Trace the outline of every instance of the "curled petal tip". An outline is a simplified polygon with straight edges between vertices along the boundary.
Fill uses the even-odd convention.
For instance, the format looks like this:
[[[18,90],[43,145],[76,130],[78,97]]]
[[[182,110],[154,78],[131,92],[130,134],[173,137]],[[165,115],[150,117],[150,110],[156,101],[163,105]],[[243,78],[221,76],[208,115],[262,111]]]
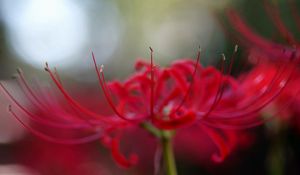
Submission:
[[[212,161],[216,163],[220,163],[224,161],[224,157],[222,157],[216,153],[211,156]]]

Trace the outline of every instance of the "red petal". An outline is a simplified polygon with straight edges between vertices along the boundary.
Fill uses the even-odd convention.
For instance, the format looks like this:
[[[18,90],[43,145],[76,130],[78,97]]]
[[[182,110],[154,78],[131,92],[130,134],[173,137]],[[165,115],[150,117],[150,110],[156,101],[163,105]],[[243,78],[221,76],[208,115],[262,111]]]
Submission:
[[[201,125],[201,127],[208,136],[210,137],[217,147],[219,151],[219,153],[216,153],[212,155],[212,157],[213,161],[218,162],[222,162],[228,155],[231,151],[234,146],[235,146],[237,142],[235,133],[232,133],[228,131],[224,130],[223,129],[223,133],[220,133],[220,131],[215,129],[210,128],[203,125]]]
[[[118,137],[114,138],[113,138],[111,142],[111,149],[112,155],[114,159],[121,167],[128,168],[132,166],[137,164],[138,160],[138,156],[135,154],[131,154],[129,158],[130,159],[126,159],[126,158],[121,152],[119,148],[120,143],[120,138]]]

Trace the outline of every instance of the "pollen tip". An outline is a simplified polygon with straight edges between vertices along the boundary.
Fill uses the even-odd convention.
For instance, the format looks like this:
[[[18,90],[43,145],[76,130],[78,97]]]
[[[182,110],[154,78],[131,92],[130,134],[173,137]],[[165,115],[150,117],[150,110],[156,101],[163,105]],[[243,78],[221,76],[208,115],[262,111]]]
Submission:
[[[21,68],[18,67],[16,70],[18,74],[22,74],[22,72]]]
[[[238,50],[238,45],[236,43],[234,50],[234,52],[237,52]]]
[[[225,54],[223,53],[221,55],[224,62],[226,59]]]
[[[199,52],[202,52],[202,49],[200,45],[199,46],[198,48]]]
[[[100,67],[100,72],[103,72],[104,67],[103,63]]]
[[[49,68],[47,67],[45,67],[44,70],[48,72],[49,72]]]
[[[153,51],[153,50],[151,46],[149,48],[152,53]]]

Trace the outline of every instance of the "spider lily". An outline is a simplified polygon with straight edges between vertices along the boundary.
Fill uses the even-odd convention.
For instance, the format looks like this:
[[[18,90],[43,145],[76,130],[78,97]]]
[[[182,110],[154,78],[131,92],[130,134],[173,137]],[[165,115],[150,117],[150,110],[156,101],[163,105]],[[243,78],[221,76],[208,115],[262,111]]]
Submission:
[[[299,60],[300,56],[299,47],[299,42],[293,35],[282,19],[279,9],[276,3],[272,3],[264,0],[264,6],[267,14],[273,23],[279,34],[286,42],[282,43],[272,41],[254,32],[253,30],[240,15],[239,13],[234,10],[229,10],[228,17],[235,30],[238,32],[240,41],[249,49],[252,51],[250,53],[254,59],[263,60],[265,61],[254,70],[251,80],[247,84],[248,93],[255,94],[259,89],[255,88],[251,90],[252,85],[257,86],[266,82],[270,82],[275,72],[280,72],[269,62],[277,62],[274,64],[283,64],[289,69],[293,69],[294,73],[290,78],[290,83],[280,95],[278,99],[274,102],[280,117],[279,119],[286,120],[290,120],[294,114],[298,113],[297,107],[299,103],[299,77],[298,79],[299,71]],[[298,30],[300,25],[300,18],[299,13],[293,0],[288,0],[287,3],[291,13],[291,18],[293,19]],[[298,120],[295,116],[293,120]],[[292,62],[292,65],[288,62]],[[298,122],[294,122],[293,124]]]
[[[279,8],[276,7],[276,3],[269,2],[266,0],[263,3],[266,10],[266,13],[273,23],[279,34],[287,43],[280,43],[274,42],[254,32],[253,30],[247,23],[239,14],[238,12],[232,9],[228,13],[228,18],[230,22],[236,31],[240,34],[239,38],[242,43],[249,48],[253,48],[264,54],[268,55],[269,59],[273,59],[288,60],[293,59],[299,60],[300,56],[299,47],[299,41],[294,37],[292,32],[289,29],[284,23],[280,14]],[[300,17],[295,4],[294,0],[288,0],[287,2],[292,14],[292,19],[294,19],[296,25],[299,31],[300,23]]]
[[[282,76],[290,76],[287,80],[289,82],[276,99],[272,103],[273,107],[276,107],[272,110],[276,112],[277,119],[279,119],[283,122],[293,119],[295,119],[296,123],[291,123],[292,125],[297,123],[297,117],[291,117],[298,113],[297,106],[299,106],[299,97],[300,93],[299,84],[299,70],[296,64],[288,64],[284,66],[287,68],[279,68],[272,64],[265,63],[257,66],[253,69],[249,75],[248,79],[244,80],[245,84],[242,88],[249,93],[249,95],[257,94],[261,93],[268,88],[264,85],[272,82],[272,83],[276,87],[282,86],[282,81],[277,82],[271,79],[277,74],[282,74]],[[283,69],[288,69],[293,70],[291,75],[284,75]],[[274,90],[269,89],[273,92]]]
[[[272,81],[266,82],[264,91],[254,95],[249,95],[246,87],[247,80],[252,79],[251,75],[246,75],[244,80],[237,80],[230,75],[237,47],[236,46],[229,68],[225,68],[225,55],[222,56],[220,71],[213,67],[203,67],[200,63],[200,50],[197,56],[197,60],[185,59],[174,61],[169,67],[161,68],[154,64],[153,57],[153,51],[150,47],[151,53],[150,63],[138,60],[135,65],[136,72],[123,81],[106,81],[103,66],[98,66],[92,53],[95,69],[100,86],[108,105],[100,105],[99,108],[104,109],[109,106],[113,112],[106,114],[100,114],[92,111],[84,106],[69,95],[55,69],[51,70],[47,63],[45,69],[49,74],[54,83],[63,96],[65,102],[63,106],[56,100],[56,94],[37,88],[33,89],[26,80],[22,72],[18,70],[17,81],[33,107],[40,111],[39,116],[33,113],[18,101],[4,84],[0,83],[3,92],[10,98],[13,103],[9,108],[10,113],[22,124],[35,135],[46,140],[67,144],[73,144],[89,142],[101,138],[103,144],[111,150],[113,158],[123,167],[129,167],[138,163],[138,156],[134,153],[127,156],[121,153],[120,144],[123,134],[131,128],[142,128],[149,132],[166,144],[166,149],[172,149],[170,139],[182,128],[194,126],[199,128],[207,134],[218,147],[219,151],[211,157],[216,161],[222,161],[230,152],[236,143],[236,135],[228,129],[243,129],[262,124],[265,120],[259,117],[258,112],[274,100],[286,86],[292,71],[284,67],[273,75]],[[36,128],[32,125],[25,123],[15,111],[15,106],[37,125],[77,132],[80,137],[68,138],[60,138],[56,135],[50,136],[43,127]],[[176,174],[176,167],[170,164],[167,170],[169,174]],[[174,157],[168,153],[164,156],[173,165]]]

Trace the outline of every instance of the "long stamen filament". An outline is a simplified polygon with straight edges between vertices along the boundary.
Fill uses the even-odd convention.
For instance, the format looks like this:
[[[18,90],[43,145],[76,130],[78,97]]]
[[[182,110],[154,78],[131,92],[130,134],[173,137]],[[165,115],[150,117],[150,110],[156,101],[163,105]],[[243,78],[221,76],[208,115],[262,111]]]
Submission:
[[[150,87],[151,85],[150,90],[150,117],[153,118],[154,116],[154,72],[153,68],[154,70],[153,63],[153,49],[150,47],[149,46],[150,52],[150,61],[151,59],[150,64],[151,64],[150,67],[151,71],[150,69],[150,76],[151,82]]]
[[[190,94],[190,93],[192,89],[194,80],[198,67],[200,60],[201,52],[201,48],[199,48],[199,50],[197,54],[197,59],[195,63],[194,70],[192,74],[192,77],[191,82],[188,88],[187,92],[186,92],[184,97],[180,104],[177,106],[176,110],[171,113],[170,116],[174,115],[175,113],[179,112],[179,111],[187,99]]]
[[[99,82],[100,86],[104,93],[106,99],[110,106],[117,116],[124,120],[129,121],[137,122],[141,119],[140,118],[130,119],[122,115],[116,108],[110,95],[109,94],[108,88],[106,83],[105,78],[103,71],[104,66],[102,64],[99,70],[97,64],[97,63],[94,55],[92,51],[92,57],[94,62],[95,68]]]
[[[88,136],[85,136],[80,138],[68,139],[61,139],[52,137],[37,130],[31,127],[21,120],[12,109],[12,107],[13,106],[9,105],[9,111],[14,117],[17,120],[29,131],[34,135],[45,140],[56,143],[65,144],[80,144],[90,142],[96,140],[100,137],[102,136],[102,132],[97,132]]]
[[[217,105],[218,104],[220,100],[217,100],[221,98],[223,94],[222,90],[223,84],[222,85],[223,80],[223,76],[225,68],[225,61],[226,59],[224,54],[222,54],[221,67],[219,82],[219,86],[215,96],[212,104],[208,111],[202,116],[202,118],[206,118],[213,110]]]

